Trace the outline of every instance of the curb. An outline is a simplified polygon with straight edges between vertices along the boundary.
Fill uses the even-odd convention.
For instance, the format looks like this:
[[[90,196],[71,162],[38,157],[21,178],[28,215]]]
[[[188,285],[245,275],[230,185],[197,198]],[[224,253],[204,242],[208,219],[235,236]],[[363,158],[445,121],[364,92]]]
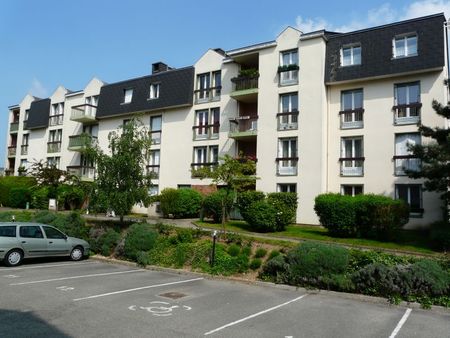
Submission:
[[[446,308],[441,306],[432,305],[430,309],[423,309],[419,303],[402,301],[398,304],[391,304],[386,298],[357,294],[317,289],[310,289],[282,284],[277,284],[270,282],[247,280],[243,278],[235,277],[230,277],[210,275],[205,273],[191,271],[179,269],[169,268],[151,265],[148,265],[142,269],[153,271],[165,272],[180,275],[192,275],[202,277],[207,280],[228,281],[243,284],[289,291],[301,291],[308,295],[329,296],[350,300],[362,301],[369,303],[378,304],[390,307],[410,308],[416,310],[423,311],[427,313],[431,311],[436,313],[448,315],[450,314],[450,308]],[[103,262],[113,264],[118,264],[132,267],[143,268],[136,263],[114,258],[97,255],[89,257],[92,259]]]

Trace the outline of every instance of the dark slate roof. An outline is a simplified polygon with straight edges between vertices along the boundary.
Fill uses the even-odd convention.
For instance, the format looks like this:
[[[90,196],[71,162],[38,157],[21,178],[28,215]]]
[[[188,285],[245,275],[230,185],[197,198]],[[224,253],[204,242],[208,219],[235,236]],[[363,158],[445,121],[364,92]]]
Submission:
[[[106,85],[101,88],[96,116],[100,119],[110,117],[124,115],[137,112],[157,110],[180,106],[190,106],[193,102],[194,67],[186,67],[186,68],[170,70],[152,75],[128,80],[116,83]],[[159,98],[155,99],[149,100],[149,92],[151,83],[160,83]],[[132,102],[123,105],[124,97],[124,90],[133,88]]]
[[[51,101],[48,97],[47,99],[43,99],[32,102],[30,107],[28,119],[27,124],[27,129],[33,129],[46,128],[48,127],[50,108],[50,101]]]
[[[429,16],[353,32],[328,36],[326,56],[325,82],[329,83],[354,80],[373,77],[390,76],[397,74],[444,67],[444,47],[443,24],[446,19],[443,13]],[[418,37],[418,56],[393,59],[392,48],[393,38],[397,35],[415,32]],[[359,43],[361,47],[362,58],[361,65],[340,67],[340,51],[342,46],[355,43]]]

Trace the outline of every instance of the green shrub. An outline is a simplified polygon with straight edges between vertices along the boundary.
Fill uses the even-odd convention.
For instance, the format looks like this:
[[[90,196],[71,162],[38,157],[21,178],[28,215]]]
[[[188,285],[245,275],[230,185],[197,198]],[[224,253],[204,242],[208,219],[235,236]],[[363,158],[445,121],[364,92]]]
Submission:
[[[31,222],[33,218],[33,213],[28,211],[8,211],[4,212],[0,212],[0,222],[8,222],[12,221],[12,217],[14,216],[15,217],[15,221],[20,222]]]
[[[235,244],[232,244],[228,247],[227,251],[230,256],[234,257],[238,256],[241,250],[239,246]]]
[[[371,250],[364,250],[352,249],[348,251],[350,252],[349,271],[352,272],[357,271],[366,266],[375,263],[380,263],[387,266],[391,267],[400,264],[411,264],[417,261],[417,258],[406,256],[400,255],[396,255],[382,252],[378,252]]]
[[[130,259],[136,260],[140,251],[147,251],[152,249],[157,239],[158,235],[149,225],[141,223],[137,223],[132,225],[129,229],[125,238],[124,251],[124,256]]]
[[[69,236],[80,238],[87,240],[89,239],[89,230],[85,223],[84,219],[80,215],[78,212],[72,212],[68,214],[60,214],[54,213],[55,217],[51,222],[47,223],[56,227],[60,230],[65,233]],[[51,219],[51,216],[46,216],[50,219]]]
[[[31,177],[15,176],[5,176],[0,178],[0,205],[6,207],[10,206],[10,197],[11,189],[18,188],[29,188],[33,187],[36,183],[35,179]]]
[[[249,265],[250,269],[255,270],[256,270],[260,268],[262,264],[262,260],[260,258],[256,258],[252,260]]]
[[[202,199],[202,195],[198,191],[191,189],[179,189],[165,188],[161,193],[160,198],[159,196],[160,202],[161,210],[165,218],[171,215],[175,218],[189,218],[198,217],[201,206]]]
[[[49,224],[51,224],[57,217],[57,213],[45,210],[46,211],[38,211],[34,216],[34,221],[38,223]]]
[[[450,224],[446,222],[441,221],[439,222],[435,222],[431,224],[430,229],[430,240],[434,248],[444,251],[450,251]]]
[[[277,250],[272,250],[269,255],[268,260],[273,259],[275,257],[280,255],[280,252]]]
[[[225,201],[227,210],[230,210],[233,205],[234,198],[234,194],[230,194],[227,199],[226,195],[226,191],[223,189],[208,195],[204,198],[203,202],[203,206],[204,216],[208,218],[212,218],[215,223],[222,223],[222,202]]]
[[[241,254],[245,255],[246,257],[250,257],[252,253],[252,249],[251,245],[246,245],[242,247]]]
[[[288,208],[294,211],[294,213],[296,212],[298,203],[297,200],[298,200],[297,193],[291,192],[279,192],[275,193],[269,193],[267,196],[268,201],[276,201],[283,204],[284,205]]]
[[[80,209],[85,198],[85,192],[80,186],[70,185],[65,184],[61,185],[57,188],[58,204],[59,208],[64,209],[69,209],[71,210]]]
[[[250,207],[251,204],[255,202],[261,201],[265,199],[265,194],[260,191],[256,191],[250,190],[248,191],[240,192],[237,196],[237,206],[240,212],[241,216],[245,219],[247,218],[247,212]]]
[[[330,276],[344,273],[347,269],[349,261],[349,254],[348,250],[340,246],[328,245],[306,242],[291,250],[287,255],[287,263],[289,264],[288,275],[289,284],[300,285],[307,281],[313,281],[323,277],[330,277]]]
[[[215,258],[213,267],[203,266],[203,271],[209,272],[213,274],[230,275],[238,273],[242,273],[247,271],[249,267],[249,258],[242,254],[235,256],[231,256],[227,251],[224,245],[218,244],[216,247]]]
[[[120,234],[112,229],[108,229],[105,233],[100,236],[97,241],[97,247],[100,253],[104,256],[109,256],[113,253],[115,248],[119,242],[121,238]]]
[[[189,243],[193,242],[193,230],[191,229],[178,228],[177,230],[176,228],[176,234],[177,242],[180,243]]]
[[[33,188],[31,192],[31,207],[34,209],[48,210],[49,200],[49,189],[46,187],[40,187],[38,188]]]
[[[245,213],[245,220],[253,231],[266,232],[272,232],[277,230],[276,215],[276,208],[271,204],[264,200],[260,200],[252,203]]]
[[[261,247],[256,249],[254,257],[257,258],[262,258],[266,256],[267,252],[267,250]]]
[[[285,257],[282,255],[278,255],[267,261],[264,265],[261,274],[260,272],[260,277],[265,280],[267,280],[278,283],[285,283],[285,275],[288,270],[289,266],[286,261]]]
[[[294,222],[295,222],[296,211],[287,206],[282,202],[278,200],[267,200],[268,203],[273,205],[275,209],[276,214],[275,212],[276,231],[284,231],[286,227]]]
[[[31,202],[31,193],[30,188],[26,187],[15,187],[17,188],[12,188],[10,189],[9,198],[9,206],[13,208],[20,208],[24,209],[26,207],[27,203]]]

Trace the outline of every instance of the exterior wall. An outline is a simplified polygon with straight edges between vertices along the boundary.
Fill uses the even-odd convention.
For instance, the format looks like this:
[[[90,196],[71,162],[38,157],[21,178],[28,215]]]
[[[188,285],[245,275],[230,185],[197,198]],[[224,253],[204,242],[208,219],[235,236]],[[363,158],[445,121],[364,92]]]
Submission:
[[[431,107],[432,100],[435,99],[441,102],[445,102],[445,89],[443,85],[444,75],[443,71],[399,77],[395,77],[382,80],[359,82],[354,82],[350,84],[330,86],[329,95],[329,139],[328,143],[329,153],[328,179],[329,183],[327,191],[340,192],[340,184],[364,184],[364,193],[372,193],[395,197],[395,184],[414,184],[423,183],[423,179],[417,180],[410,179],[406,176],[395,176],[393,157],[395,153],[395,133],[417,132],[416,124],[404,125],[393,125],[394,115],[392,109],[394,102],[394,84],[420,81],[422,107],[421,112],[421,122],[428,126],[445,126],[445,121],[437,115]],[[347,136],[363,136],[364,161],[364,177],[340,177],[341,138]],[[340,130],[339,112],[341,108],[341,90],[363,88],[364,127],[360,129]],[[418,227],[426,225],[441,218],[442,214],[440,209],[441,203],[437,193],[423,192],[423,205],[424,211],[423,218],[411,218],[408,227]],[[422,143],[428,141],[422,138]]]

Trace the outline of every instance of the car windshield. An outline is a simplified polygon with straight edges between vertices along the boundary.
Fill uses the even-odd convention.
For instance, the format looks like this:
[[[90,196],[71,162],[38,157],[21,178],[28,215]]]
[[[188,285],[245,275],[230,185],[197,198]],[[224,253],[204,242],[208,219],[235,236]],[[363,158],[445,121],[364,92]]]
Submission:
[[[16,237],[16,226],[0,226],[0,237]]]

